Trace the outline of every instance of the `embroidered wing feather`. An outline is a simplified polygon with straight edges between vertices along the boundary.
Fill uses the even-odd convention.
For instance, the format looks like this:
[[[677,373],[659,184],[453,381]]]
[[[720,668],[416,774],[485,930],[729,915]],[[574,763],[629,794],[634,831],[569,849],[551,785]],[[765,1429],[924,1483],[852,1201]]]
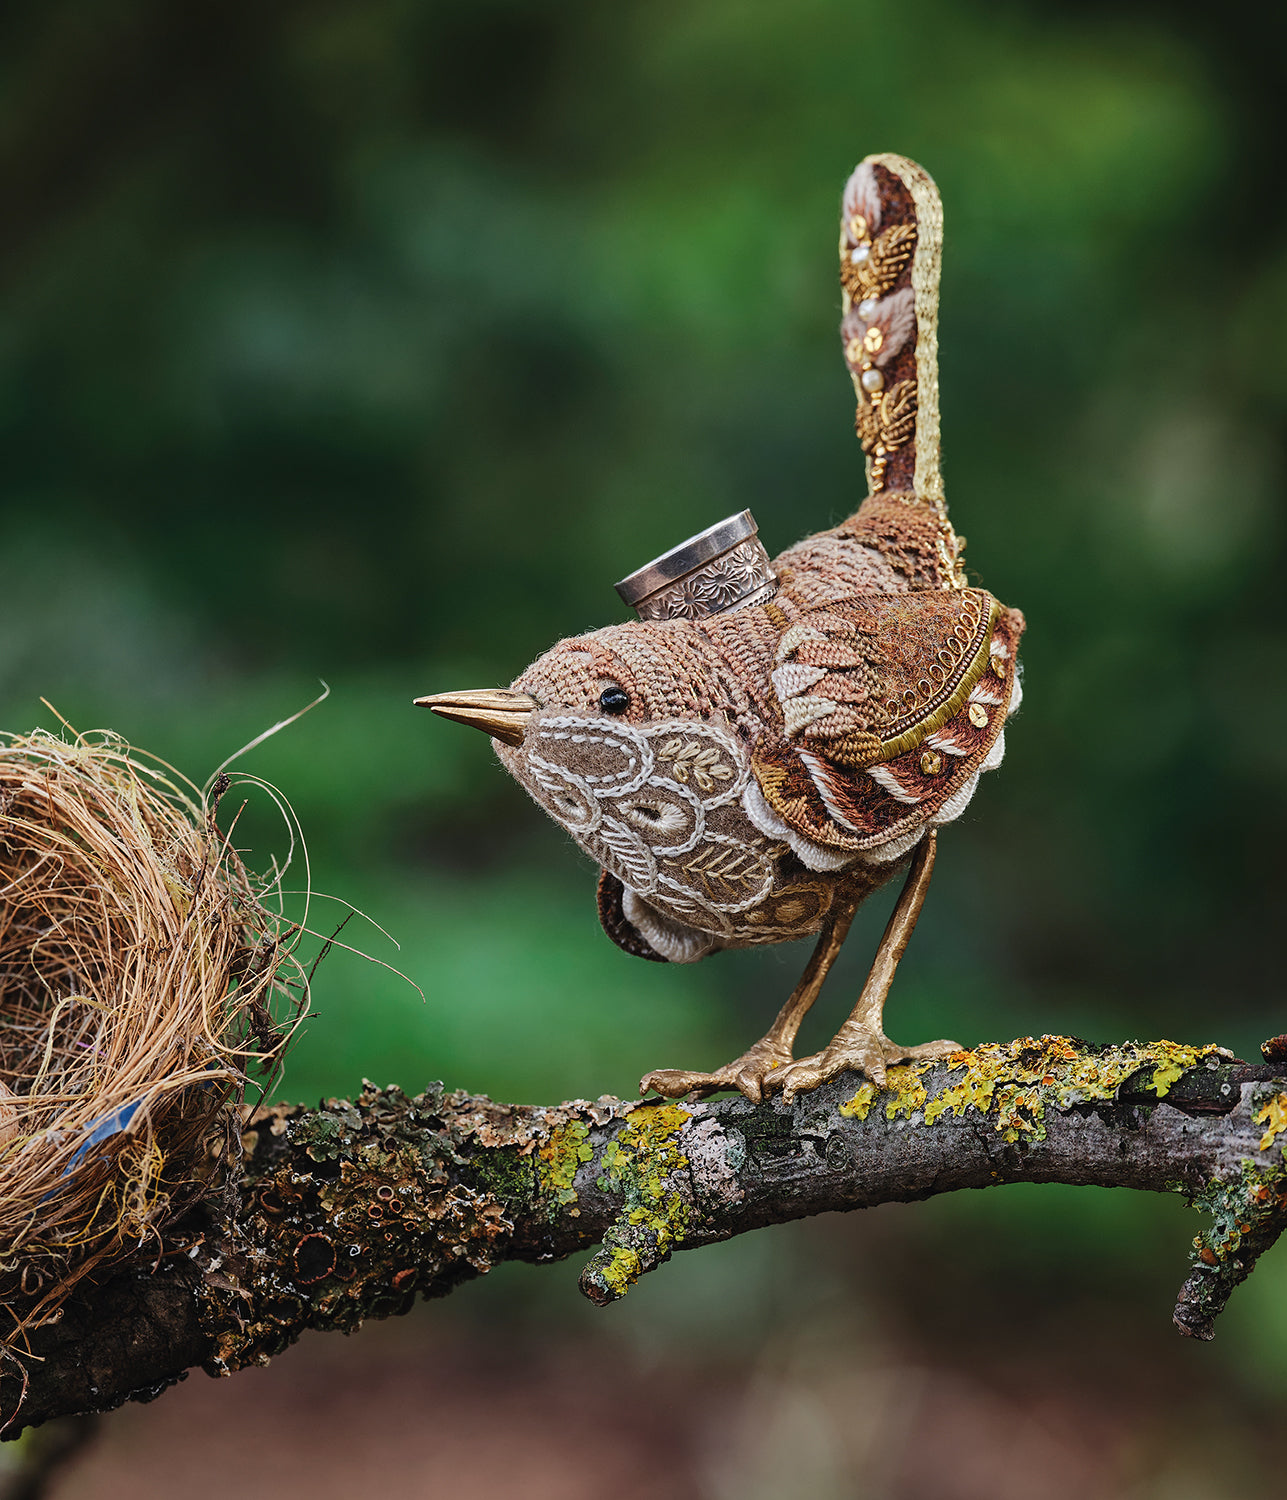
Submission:
[[[761,791],[775,814],[802,838],[832,851],[867,851],[958,815],[971,795],[979,773],[999,762],[1004,721],[1018,700],[1015,679],[1016,649],[1024,620],[980,589],[959,589],[850,597],[813,610],[783,631],[771,680],[781,722],[757,746],[752,768]]]

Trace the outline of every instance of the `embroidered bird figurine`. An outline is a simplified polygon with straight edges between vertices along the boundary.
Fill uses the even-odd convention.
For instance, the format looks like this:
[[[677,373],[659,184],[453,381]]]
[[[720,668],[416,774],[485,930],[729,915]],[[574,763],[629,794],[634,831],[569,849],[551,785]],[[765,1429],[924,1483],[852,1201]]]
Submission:
[[[936,323],[942,232],[940,196],[924,169],[903,157],[875,154],[859,164],[843,191],[840,244],[843,354],[858,396],[857,422],[870,493],[853,517],[769,560],[747,512],[701,533],[617,586],[641,618],[558,642],[504,690],[438,693],[415,702],[491,734],[503,766],[600,866],[599,915],[607,934],[629,954],[685,964],[721,950],[819,936],[804,975],[763,1039],[713,1072],[666,1068],[646,1074],[639,1087],[671,1097],[735,1087],[754,1101],[779,1088],[787,1099],[851,1068],[879,1083],[897,1060],[949,1056],[955,1042],[897,1045],[883,1030],[883,1005],[932,878],[938,828],[961,816],[984,773],[1002,762],[1005,720],[1020,704],[1017,646],[1024,618],[964,579],[962,546],[947,517],[940,470]],[[910,859],[910,869],[856,1007],[823,1052],[795,1059],[795,1036],[843,942],[857,907]]]

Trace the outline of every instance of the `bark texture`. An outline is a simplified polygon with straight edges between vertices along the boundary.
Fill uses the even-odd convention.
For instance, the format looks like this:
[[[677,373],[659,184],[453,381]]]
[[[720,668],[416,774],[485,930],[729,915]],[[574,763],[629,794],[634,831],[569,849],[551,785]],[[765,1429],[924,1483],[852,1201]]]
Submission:
[[[1179,1193],[1207,1214],[1174,1315],[1181,1333],[1206,1339],[1229,1294],[1287,1223],[1287,1065],[1247,1066],[1219,1050],[1160,1043],[1099,1047],[1063,1038],[1025,1039],[891,1070],[885,1088],[847,1074],[786,1105],[778,1097],[756,1106],[738,1096],[707,1102],[576,1101],[550,1108],[509,1106],[435,1086],[416,1098],[367,1084],[357,1100],[259,1110],[244,1123],[242,1160],[227,1174],[226,1191],[171,1227],[165,1248],[69,1301],[58,1321],[33,1331],[29,1358],[3,1363],[0,1384],[8,1437],[49,1418],[153,1398],[196,1365],[218,1375],[270,1359],[310,1328],[354,1330],[364,1319],[406,1312],[418,1295],[439,1296],[506,1259],[548,1262],[599,1244],[581,1277],[581,1289],[598,1304],[613,1300],[674,1252],[807,1215],[1020,1181],[1112,1186]]]

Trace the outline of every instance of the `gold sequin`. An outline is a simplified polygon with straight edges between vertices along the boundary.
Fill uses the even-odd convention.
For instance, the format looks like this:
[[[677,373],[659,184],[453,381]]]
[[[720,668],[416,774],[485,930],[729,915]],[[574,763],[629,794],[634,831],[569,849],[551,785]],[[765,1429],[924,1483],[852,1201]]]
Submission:
[[[856,214],[850,217],[849,227],[852,238],[859,242],[867,238],[869,230],[868,222],[862,214]]]
[[[884,342],[884,334],[880,328],[874,326],[867,329],[862,341],[865,348],[873,354],[880,350]]]
[[[1004,678],[1006,674],[1006,663],[1004,658],[998,655],[993,655],[990,660],[991,670],[1000,678]]]
[[[943,762],[940,754],[932,750],[927,750],[921,753],[920,764],[922,773],[928,776],[936,775],[941,771]]]
[[[972,725],[979,729],[986,728],[989,722],[988,714],[982,705],[976,702],[969,705],[968,716]]]

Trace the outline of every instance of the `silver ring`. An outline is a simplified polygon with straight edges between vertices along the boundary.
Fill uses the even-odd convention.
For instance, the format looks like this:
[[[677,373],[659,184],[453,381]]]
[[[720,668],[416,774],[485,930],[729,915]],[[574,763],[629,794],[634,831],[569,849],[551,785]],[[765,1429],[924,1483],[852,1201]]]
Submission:
[[[768,600],[776,590],[777,582],[749,509],[716,523],[647,564],[616,584],[618,595],[645,620],[696,619]]]

